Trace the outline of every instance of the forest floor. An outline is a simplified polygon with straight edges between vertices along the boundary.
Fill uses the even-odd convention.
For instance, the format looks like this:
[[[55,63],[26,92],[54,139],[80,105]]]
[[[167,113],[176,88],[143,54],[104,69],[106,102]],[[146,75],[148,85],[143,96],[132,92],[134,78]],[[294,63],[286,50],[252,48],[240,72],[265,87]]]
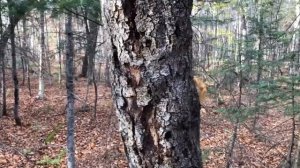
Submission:
[[[8,110],[9,116],[5,116],[0,119],[0,167],[13,168],[26,167],[30,168],[35,167],[66,167],[66,156],[65,152],[66,142],[66,116],[65,112],[66,102],[66,90],[64,84],[60,85],[56,83],[46,85],[45,100],[36,100],[38,84],[35,78],[32,82],[32,96],[30,96],[26,86],[20,86],[20,114],[23,125],[22,127],[16,127],[13,118],[13,86],[11,81],[8,81],[8,88],[7,92],[8,100]],[[75,94],[78,99],[75,104],[76,110],[76,135],[75,133],[77,167],[82,168],[118,168],[126,168],[127,163],[125,158],[123,146],[118,132],[118,127],[117,120],[112,107],[111,93],[110,88],[100,85],[98,89],[98,100],[96,118],[93,117],[93,112],[90,108],[89,112],[80,112],[86,101],[93,108],[94,94],[93,86],[90,86],[88,100],[85,100],[86,90],[86,80],[80,79],[75,84],[76,89]],[[255,132],[251,131],[251,120],[245,122],[239,125],[238,133],[232,162],[234,167],[278,167],[285,158],[290,141],[291,133],[291,120],[279,112],[269,111],[266,115],[259,117],[257,124],[257,128]],[[225,156],[232,137],[233,128],[233,124],[224,118],[220,113],[216,112],[217,106],[214,99],[208,98],[204,103],[205,108],[202,112],[201,135],[201,147],[203,151],[203,159],[205,167],[209,168],[224,167],[226,162]]]
[[[26,86],[20,86],[20,114],[23,126],[17,128],[13,119],[13,87],[10,81],[7,92],[8,98],[8,110],[9,116],[5,116],[0,119],[0,167],[10,168],[33,167],[66,167],[65,153],[66,143],[66,115],[65,111],[66,105],[66,92],[65,85],[54,84],[45,86],[45,100],[39,100],[36,99],[38,85],[37,80],[32,80],[32,98]],[[99,86],[99,90],[96,119],[93,116],[93,109],[86,112],[80,112],[85,105],[86,90],[87,86],[85,80],[81,79],[75,82],[75,94],[78,99],[75,101],[76,117],[76,132],[75,134],[77,167],[85,168],[100,167],[126,167],[127,162],[124,155],[123,146],[118,131],[117,121],[112,107],[111,92],[109,88],[102,85]],[[93,86],[90,86],[87,103],[92,108],[95,96]]]
[[[292,134],[292,117],[284,116],[282,111],[269,110],[264,113],[264,115],[259,115],[257,120],[255,129],[253,129],[253,117],[238,125],[237,136],[231,161],[232,165],[231,167],[262,168],[269,168],[282,167],[287,158],[288,148],[290,147]],[[205,104],[206,109],[201,111],[201,146],[203,155],[202,156],[205,167],[213,168],[220,167],[226,167],[226,163],[228,159],[226,154],[232,141],[234,125],[219,112],[216,111],[218,109],[227,107],[217,107],[213,99],[208,99]]]

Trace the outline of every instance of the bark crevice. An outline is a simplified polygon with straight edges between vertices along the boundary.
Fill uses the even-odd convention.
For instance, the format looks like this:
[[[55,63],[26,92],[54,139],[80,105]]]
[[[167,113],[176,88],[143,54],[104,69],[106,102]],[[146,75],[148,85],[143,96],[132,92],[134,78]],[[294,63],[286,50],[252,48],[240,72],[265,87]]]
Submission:
[[[121,133],[130,167],[201,167],[201,163],[199,147],[199,116],[200,106],[196,89],[192,80],[191,74],[192,46],[191,39],[192,35],[191,24],[189,20],[192,4],[192,0],[183,0],[187,6],[185,7],[181,1],[168,1],[160,0],[156,1],[126,0],[112,0],[112,5],[110,26],[112,34],[113,54],[113,63],[112,67],[113,77],[113,95],[115,100],[116,112],[119,119]]]

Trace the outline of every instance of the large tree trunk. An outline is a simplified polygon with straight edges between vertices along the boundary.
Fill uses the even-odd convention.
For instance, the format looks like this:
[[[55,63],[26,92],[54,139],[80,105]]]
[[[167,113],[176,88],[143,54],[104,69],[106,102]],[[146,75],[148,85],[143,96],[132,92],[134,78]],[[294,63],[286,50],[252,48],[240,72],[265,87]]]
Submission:
[[[83,58],[83,62],[81,72],[80,77],[82,77],[86,78],[87,76],[88,62],[88,55],[86,52],[85,55]]]
[[[89,61],[88,56],[89,58],[88,51],[88,46],[90,41],[89,40],[89,30],[88,26],[87,15],[88,11],[86,7],[85,10],[85,16],[84,20],[85,24],[86,36],[86,41],[85,54],[83,58],[83,62],[81,72],[80,77],[82,77],[86,78],[87,76],[88,66],[89,64],[88,59]]]
[[[1,116],[3,115],[7,115],[6,97],[6,82],[5,67],[5,60],[4,62],[5,57],[4,52],[0,51],[1,59],[1,72],[2,70],[1,75],[1,85],[2,101],[2,107],[1,112],[2,110]]]
[[[73,79],[74,69],[73,65],[74,53],[73,35],[72,28],[72,15],[69,13],[67,16],[66,21],[66,25],[65,29],[67,38],[66,55],[66,79],[67,99],[68,100],[67,107],[67,164],[68,168],[75,168],[75,144],[74,140],[75,124],[74,103],[74,83]]]
[[[86,52],[88,53],[88,60],[89,64],[88,69],[88,80],[90,84],[93,80],[93,77],[95,65],[95,57],[96,51],[97,39],[99,27],[99,25],[98,25],[92,21],[89,21],[89,30],[88,35],[87,48]]]
[[[85,15],[84,20],[85,26],[86,40],[86,44],[85,48],[84,57],[82,59],[82,64],[80,77],[86,78],[87,76],[87,72],[89,64],[89,60],[88,58],[89,56],[87,50],[88,50],[89,40],[89,28],[87,18],[88,12],[87,7],[85,7],[84,12],[84,17]]]
[[[23,24],[23,34],[24,32],[23,38],[22,45],[25,50],[24,55],[24,61],[25,67],[24,67],[26,72],[27,84],[28,89],[29,91],[29,95],[32,96],[31,89],[30,78],[29,65],[30,67],[29,63],[29,59],[27,53],[28,48],[29,50],[28,43],[28,39],[29,37],[27,31],[27,23],[26,18],[23,18],[22,22]]]
[[[44,11],[41,11],[40,14],[40,20],[41,38],[41,51],[39,61],[39,87],[38,94],[37,98],[42,99],[44,98],[45,90],[44,77],[45,69],[45,65],[44,61],[45,57],[45,20]]]
[[[109,84],[111,83],[110,80],[110,63],[109,65],[110,58],[106,58],[105,69],[105,73],[104,71],[105,77],[105,85],[108,87],[112,86]]]
[[[61,86],[62,80],[62,51],[63,47],[61,33],[61,29],[62,29],[61,25],[61,21],[60,18],[58,22],[59,22],[58,35],[58,51],[59,59],[58,57],[59,65],[59,83]]]
[[[296,151],[295,151],[294,168],[296,168],[300,167],[300,138],[299,138],[298,138],[297,145]],[[298,30],[300,26],[300,16],[299,18],[300,12],[300,4],[297,4],[295,7],[295,8],[297,19],[294,24],[295,24],[294,27],[295,30]],[[295,51],[299,50],[300,46],[300,41],[299,32],[298,34],[296,33],[293,38],[295,41],[294,40],[294,45],[293,47],[294,51]],[[300,62],[299,58],[299,54],[298,53],[295,62],[295,72],[299,72],[299,68],[300,66],[299,62]],[[298,136],[299,137],[300,133],[299,128],[298,129]],[[298,120],[300,120],[300,117],[298,117]],[[298,36],[298,37],[296,36],[297,34]],[[299,76],[299,73],[298,74]]]
[[[5,80],[6,82],[5,71],[5,64],[4,59],[5,49],[7,45],[8,40],[10,36],[10,30],[14,29],[17,24],[22,17],[33,8],[29,7],[36,2],[33,0],[22,1],[23,5],[25,4],[27,8],[23,8],[25,7],[21,5],[21,7],[14,4],[14,1],[10,0],[7,0],[7,3],[11,6],[15,5],[16,8],[17,6],[17,9],[15,9],[16,14],[12,20],[11,19],[9,24],[5,30],[1,32],[0,47],[0,56],[2,67],[2,74],[3,86],[2,84],[3,93],[2,91],[3,97],[3,108],[2,106],[3,111],[3,115],[5,115],[7,114],[6,103],[6,87]],[[22,8],[22,10],[19,9]]]
[[[87,42],[85,50],[85,56],[83,59],[82,71],[80,76],[83,77],[87,77],[88,74],[89,83],[90,82],[91,83],[93,77],[94,67],[94,60],[96,52],[97,40],[98,35],[99,25],[98,23],[95,23],[95,21],[98,21],[101,16],[100,17],[100,12],[98,11],[100,6],[100,1],[98,0],[91,0],[92,6],[89,6],[85,8],[85,23]]]
[[[2,117],[2,115],[7,115],[6,106],[6,87],[5,70],[5,63],[4,58],[5,60],[5,55],[4,48],[0,50],[0,55],[1,63],[0,61],[1,67],[1,85],[2,101],[2,106],[1,113],[0,117]],[[1,16],[0,19],[0,29],[1,37],[0,46],[6,46],[6,44],[3,44],[2,40],[3,30],[3,24]],[[2,15],[2,11],[0,9],[0,16]],[[2,5],[2,1],[0,0],[0,6]]]
[[[6,81],[5,64],[5,48],[6,48],[9,37],[9,29],[15,27],[15,24],[9,24],[7,29],[1,34],[0,47],[0,56],[1,60],[2,76],[2,102],[3,106],[2,107],[2,111],[3,115],[7,115],[7,111],[6,96]]]
[[[199,143],[200,106],[196,89],[192,80],[192,31],[191,27],[190,16],[192,5],[192,0],[171,1],[165,0],[161,1],[127,0],[113,0],[111,6],[110,10],[111,19],[110,24],[112,35],[113,54],[112,63],[112,84],[117,116],[119,120],[121,136],[123,140],[128,161],[130,167],[202,167]]]
[[[9,26],[10,32],[11,49],[12,61],[12,75],[14,83],[14,118],[17,126],[21,126],[21,120],[19,116],[19,87],[17,75],[16,58],[15,40],[15,35],[14,28],[13,24],[10,24],[10,28]],[[10,23],[13,23],[15,18],[14,17],[13,12],[15,12],[12,5],[11,6],[11,1],[8,1],[9,5],[9,17]]]
[[[0,57],[1,61],[2,77],[2,109],[2,113],[3,115],[7,115],[7,111],[6,96],[6,80],[5,63],[5,48],[6,48],[9,37],[9,30],[12,26],[16,26],[15,25],[9,24],[7,29],[1,33],[0,46]]]

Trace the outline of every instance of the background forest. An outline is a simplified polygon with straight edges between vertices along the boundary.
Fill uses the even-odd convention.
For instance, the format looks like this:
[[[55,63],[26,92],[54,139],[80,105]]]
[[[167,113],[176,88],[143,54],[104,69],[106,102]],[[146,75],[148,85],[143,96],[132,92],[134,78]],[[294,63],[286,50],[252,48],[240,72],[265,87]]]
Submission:
[[[108,22],[110,18],[108,1],[101,0],[38,0],[0,0],[0,63],[1,67],[0,138],[0,167],[68,167],[73,167],[76,159],[76,167],[128,167],[125,150],[119,133],[118,118],[115,114],[112,96],[110,67],[113,55],[110,26]],[[216,1],[194,1],[191,16],[193,35],[193,75],[198,76],[203,80],[208,89],[205,99],[201,100],[200,144],[202,156],[203,167],[300,167],[300,130],[299,126],[300,98],[300,2],[296,0],[236,0]]]

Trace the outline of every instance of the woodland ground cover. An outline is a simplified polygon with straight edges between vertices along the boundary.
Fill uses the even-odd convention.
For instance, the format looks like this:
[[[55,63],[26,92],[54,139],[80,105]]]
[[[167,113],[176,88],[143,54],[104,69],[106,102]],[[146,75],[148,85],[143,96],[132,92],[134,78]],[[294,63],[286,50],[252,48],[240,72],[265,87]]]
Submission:
[[[20,86],[20,115],[23,121],[23,127],[15,126],[12,113],[13,105],[13,86],[11,81],[8,81],[8,92],[7,90],[9,116],[3,116],[0,121],[0,167],[66,167],[66,156],[65,152],[66,136],[65,118],[66,93],[64,85],[60,86],[55,82],[51,85],[47,83],[45,92],[46,98],[43,100],[37,100],[34,96],[30,97],[26,86]],[[76,116],[76,131],[75,135],[76,149],[76,157],[78,167],[101,167],[105,168],[116,167],[122,168],[127,167],[127,163],[123,146],[118,130],[117,120],[112,105],[111,91],[109,87],[99,84],[99,98],[97,106],[97,117],[94,121],[92,111],[80,112],[83,106],[83,101],[86,94],[86,79],[80,78],[75,83],[75,93],[78,100],[75,102]],[[290,117],[286,117],[280,111],[269,111],[264,116],[259,118],[257,133],[252,132],[250,128],[251,120],[247,121],[239,126],[238,137],[233,158],[234,167],[278,167],[281,163],[287,151],[290,137],[291,123]],[[201,146],[203,155],[204,167],[225,167],[225,154],[231,139],[233,127],[231,123],[224,118],[224,116],[216,111],[218,107],[211,95],[208,95],[204,103],[205,110],[201,110]],[[91,86],[88,95],[88,104],[92,105],[94,98],[94,92]],[[32,79],[32,92],[36,94],[38,83],[37,79]],[[226,104],[222,105],[225,109]]]

